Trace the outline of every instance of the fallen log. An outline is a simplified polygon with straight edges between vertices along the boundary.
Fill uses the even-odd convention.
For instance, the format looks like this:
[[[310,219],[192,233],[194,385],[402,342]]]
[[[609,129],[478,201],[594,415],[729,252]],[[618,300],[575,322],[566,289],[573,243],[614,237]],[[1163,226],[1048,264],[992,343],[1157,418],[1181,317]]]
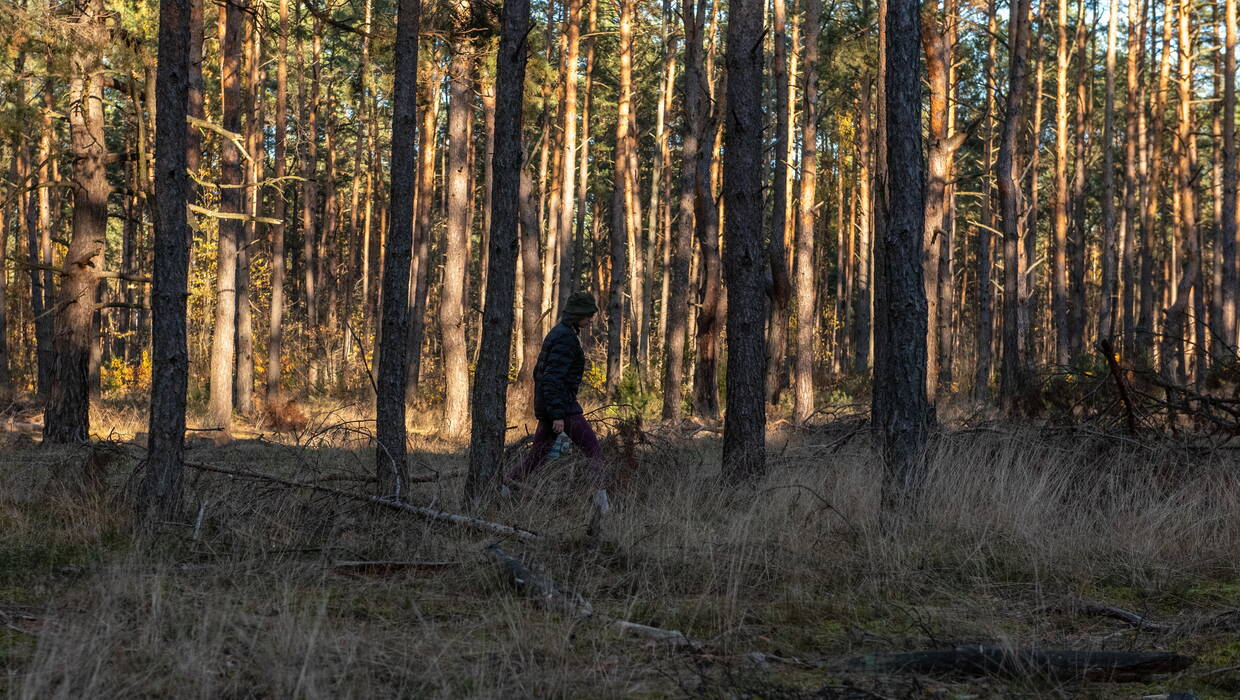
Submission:
[[[362,494],[326,486],[290,480],[241,469],[227,469],[206,464],[185,462],[185,466],[202,471],[212,472],[235,477],[250,479],[331,494],[384,507],[390,509],[410,513],[429,520],[448,523],[472,529],[485,531],[504,536],[527,540],[541,540],[542,536],[534,532],[521,528],[488,521],[470,516],[462,515],[423,506],[419,506],[388,498],[366,494]]]
[[[1186,669],[1194,663],[1194,658],[1171,653],[1074,650],[1059,650],[978,645],[964,645],[954,649],[870,655],[850,658],[839,663],[840,670],[883,673],[912,673],[934,675],[1039,675],[1061,680],[1140,681],[1157,674],[1175,673]]]
[[[1063,609],[1089,615],[1112,618],[1126,623],[1141,630],[1159,632],[1169,632],[1174,626],[1170,624],[1156,622],[1144,616],[1132,611],[1104,604],[1086,600],[1072,600],[1062,605]]]
[[[459,565],[459,562],[443,561],[381,561],[338,561],[332,564],[332,569],[340,573],[355,575],[389,575],[415,569],[445,568]]]
[[[702,649],[702,644],[691,639],[678,630],[670,630],[636,623],[595,613],[592,605],[578,594],[566,592],[557,587],[552,580],[531,568],[518,558],[506,552],[497,543],[489,546],[486,551],[499,565],[511,585],[543,608],[557,611],[578,619],[593,619],[601,621],[624,633],[669,644],[676,647],[685,646],[695,649]]]

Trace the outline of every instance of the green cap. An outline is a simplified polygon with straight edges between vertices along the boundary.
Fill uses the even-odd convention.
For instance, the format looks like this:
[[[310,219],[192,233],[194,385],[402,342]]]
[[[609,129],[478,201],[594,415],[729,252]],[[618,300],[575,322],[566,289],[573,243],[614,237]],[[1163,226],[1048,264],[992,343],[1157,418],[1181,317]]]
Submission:
[[[598,306],[592,294],[580,291],[572,294],[566,301],[563,311],[565,315],[580,317],[590,316],[598,312]]]

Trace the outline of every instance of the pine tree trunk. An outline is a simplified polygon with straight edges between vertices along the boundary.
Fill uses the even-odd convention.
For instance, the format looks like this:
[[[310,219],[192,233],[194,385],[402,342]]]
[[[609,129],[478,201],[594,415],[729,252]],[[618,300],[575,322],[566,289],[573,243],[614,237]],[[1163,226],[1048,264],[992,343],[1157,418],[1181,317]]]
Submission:
[[[378,350],[376,417],[376,467],[381,493],[399,499],[403,498],[406,474],[405,382],[407,357],[409,272],[412,242],[416,155],[414,151],[414,140],[417,124],[418,31],[421,7],[420,0],[399,0],[395,47],[391,168],[390,225],[386,241],[381,309],[381,345]]]
[[[919,483],[924,463],[923,452],[929,414],[926,393],[926,310],[921,258],[924,242],[925,190],[920,133],[919,7],[916,0],[890,0],[887,23],[886,118],[887,152],[886,169],[891,185],[881,197],[887,202],[876,253],[876,277],[882,289],[878,297],[884,302],[876,306],[875,373],[886,385],[883,401],[875,400],[873,421],[879,429],[885,465],[883,499],[885,510],[904,510],[915,486]]]
[[[690,266],[695,225],[695,204],[697,188],[697,164],[700,145],[703,76],[701,63],[705,0],[682,0],[681,8],[684,30],[684,64],[682,120],[682,151],[677,225],[671,260],[670,287],[685,293],[690,289]],[[684,303],[670,303],[666,313],[668,317],[664,371],[662,418],[678,424],[683,416],[683,381],[689,305]]]
[[[221,430],[225,436],[230,435],[233,406],[233,374],[236,360],[235,333],[237,300],[236,287],[238,247],[242,237],[242,222],[237,219],[219,219],[219,236],[217,265],[215,326],[211,354],[210,394],[209,413],[212,426]],[[241,81],[242,27],[246,7],[230,3],[226,8],[226,16],[221,44],[222,66],[221,76],[223,128],[233,133],[241,133]],[[235,143],[229,139],[221,139],[221,177],[220,210],[228,215],[245,213],[241,155]]]
[[[278,188],[273,199],[274,208],[273,217],[279,222],[271,228],[271,289],[266,386],[266,401],[269,408],[275,408],[282,394],[284,288],[286,267],[285,254],[285,241],[287,209],[284,194],[286,190],[284,179],[287,175],[287,53],[289,25],[288,20],[288,0],[279,0],[279,23],[277,53],[273,169]]]
[[[871,212],[872,154],[872,77],[866,76],[862,81],[857,140],[858,146],[857,159],[859,163],[857,202],[857,237],[853,259],[856,266],[853,295],[854,303],[853,372],[858,375],[866,375],[870,367],[872,292],[870,284],[871,276],[871,238],[873,219]]]
[[[1178,157],[1176,161],[1175,176],[1176,188],[1180,202],[1179,231],[1183,270],[1176,285],[1174,300],[1164,312],[1164,322],[1161,349],[1163,376],[1182,383],[1188,378],[1188,367],[1184,346],[1190,342],[1185,325],[1188,306],[1195,292],[1198,299],[1202,290],[1196,285],[1200,272],[1200,255],[1196,216],[1196,194],[1193,183],[1196,158],[1192,144],[1195,139],[1192,106],[1193,96],[1191,6],[1188,0],[1178,2],[1178,89],[1179,94],[1177,136]]]
[[[1237,160],[1235,133],[1236,91],[1235,77],[1236,69],[1236,0],[1225,0],[1225,34],[1223,84],[1223,151],[1222,155],[1223,183],[1223,196],[1220,231],[1220,239],[1222,276],[1220,289],[1215,292],[1220,296],[1221,318],[1215,331],[1218,335],[1219,355],[1228,351],[1236,345],[1237,287],[1239,283],[1237,265],[1237,239],[1238,235],[1237,216]]]
[[[764,272],[767,262],[762,243],[762,134],[763,130],[762,93],[763,52],[758,48],[763,29],[763,0],[734,0],[730,3],[726,39],[727,89],[724,146],[725,256],[724,265],[727,278],[727,322],[728,356],[726,405],[722,458],[724,475],[731,480],[756,479],[765,473],[765,315]]]
[[[306,72],[303,57],[299,80],[299,90],[305,133],[301,149],[302,153],[301,175],[303,179],[301,210],[302,256],[307,336],[311,345],[307,354],[307,391],[312,393],[318,390],[319,368],[319,354],[317,345],[317,330],[319,326],[319,310],[315,254],[319,233],[318,205],[319,201],[317,166],[318,162],[318,110],[320,79],[321,38],[316,22],[312,45],[310,75]],[[299,36],[299,54],[303,55]],[[309,83],[309,96],[307,97],[307,83]]]
[[[443,284],[439,310],[439,318],[446,387],[441,435],[448,439],[459,439],[465,435],[469,427],[469,371],[465,343],[465,323],[468,222],[472,203],[469,158],[468,122],[472,118],[473,100],[470,45],[469,39],[457,38],[454,43],[448,74],[449,79],[447,193],[447,229],[445,238]],[[468,6],[459,3],[454,11],[458,29],[463,30],[468,17]]]
[[[774,43],[772,81],[775,88],[775,165],[772,184],[772,216],[768,248],[769,282],[767,290],[768,302],[768,338],[766,387],[767,399],[771,405],[778,405],[786,371],[787,337],[792,289],[789,274],[787,244],[790,155],[790,122],[785,0],[773,0],[773,35]],[[807,55],[812,45],[816,54],[817,36],[805,44]]]
[[[1004,110],[1003,127],[996,167],[1003,232],[1004,281],[1002,357],[1000,399],[1007,410],[1015,409],[1026,399],[1030,380],[1030,358],[1027,351],[1028,321],[1027,308],[1024,302],[1027,281],[1023,264],[1025,260],[1021,248],[1025,233],[1022,218],[1024,206],[1020,181],[1021,171],[1016,152],[1024,106],[1028,41],[1030,29],[1030,0],[1018,0],[1010,31],[1009,84]]]
[[[577,154],[577,79],[583,4],[582,0],[566,0],[567,16],[564,28],[564,40],[565,44],[562,73],[564,82],[562,113],[563,118],[562,127],[563,142],[560,205],[557,226],[560,251],[558,300],[554,308],[561,309],[577,286],[576,269],[576,243],[573,236],[574,222],[574,210],[577,203],[576,188]]]
[[[533,375],[542,340],[541,327],[541,312],[542,282],[539,266],[539,251],[540,229],[533,189],[533,183],[529,173],[523,170],[520,182],[518,213],[520,220],[520,247],[521,273],[523,278],[521,367],[515,389],[519,406],[527,413],[533,409]]]
[[[111,189],[106,177],[103,88],[98,76],[102,70],[101,48],[107,37],[105,8],[102,0],[88,0],[80,6],[78,30],[83,40],[74,43],[70,59],[69,103],[79,106],[69,111],[70,145],[73,158],[73,207],[71,237],[65,258],[54,312],[53,353],[50,390],[44,418],[44,443],[71,444],[89,440],[89,367],[94,328],[93,319],[106,233],[107,202]]]
[[[1173,23],[1169,6],[1163,19],[1162,47],[1158,61],[1157,80],[1154,94],[1150,96],[1150,127],[1140,129],[1144,143],[1146,173],[1142,178],[1143,192],[1140,286],[1141,290],[1137,328],[1138,361],[1144,366],[1153,367],[1153,352],[1156,342],[1155,310],[1157,293],[1160,288],[1155,279],[1155,248],[1158,238],[1159,212],[1162,172],[1162,136],[1165,126],[1164,110],[1170,72],[1169,58]]]
[[[1120,260],[1115,200],[1114,163],[1114,115],[1115,49],[1118,24],[1119,0],[1110,0],[1105,67],[1105,84],[1103,142],[1103,236],[1101,256],[1102,270],[1098,338],[1110,341],[1114,335],[1116,322],[1119,316],[1119,306],[1117,272]]]
[[[506,401],[513,316],[515,269],[518,252],[518,215],[523,156],[522,133],[523,96],[526,56],[525,40],[529,24],[529,0],[506,0],[503,12],[502,34],[497,58],[495,128],[497,135],[493,167],[493,182],[488,283],[484,312],[483,335],[473,390],[472,437],[469,452],[469,472],[465,487],[466,500],[476,500],[493,485],[501,467],[506,423]],[[566,157],[566,170],[571,171],[574,163]],[[571,220],[566,218],[562,229],[568,231]]]
[[[191,192],[186,163],[188,132],[186,121],[188,107],[191,0],[161,0],[159,37],[155,145],[156,222],[152,300],[152,376],[148,454],[139,503],[152,521],[170,521],[181,512],[182,462],[189,363],[186,332],[186,306],[191,233],[186,218],[186,206]]]
[[[607,395],[611,400],[616,397],[623,369],[621,359],[621,336],[624,314],[624,286],[628,279],[629,256],[633,254],[633,227],[631,219],[636,213],[632,211],[632,194],[629,169],[631,162],[629,157],[632,98],[633,26],[636,10],[635,0],[619,0],[619,77],[614,165],[615,169],[613,193],[611,236],[611,282],[609,294],[608,365],[606,384]],[[630,291],[631,296],[629,307],[635,321],[638,315],[631,310],[638,308],[640,300]],[[634,323],[630,333],[639,333],[638,327]]]
[[[793,422],[802,425],[814,413],[814,364],[817,310],[816,277],[814,265],[816,192],[818,173],[817,155],[818,47],[821,22],[821,0],[804,0],[804,73],[802,115],[801,176],[795,244],[795,299],[797,323],[794,374],[794,395]],[[779,233],[777,229],[772,232],[773,237]]]
[[[984,112],[985,136],[983,169],[980,224],[977,228],[977,291],[978,307],[976,355],[973,395],[976,400],[987,402],[991,395],[991,379],[993,364],[993,293],[991,287],[992,259],[992,234],[996,226],[993,203],[995,162],[994,143],[996,128],[994,113],[997,88],[996,61],[997,0],[990,0],[987,9],[987,54],[985,65],[986,94]]]
[[[1070,358],[1070,326],[1067,309],[1068,285],[1067,257],[1068,251],[1068,213],[1069,199],[1068,164],[1071,154],[1069,148],[1068,102],[1068,87],[1069,47],[1067,35],[1067,0],[1057,0],[1056,87],[1056,132],[1055,189],[1053,223],[1054,227],[1052,285],[1052,318],[1055,335],[1055,345],[1054,362],[1061,365],[1068,363]]]
[[[35,334],[37,393],[40,398],[46,398],[50,387],[50,375],[53,353],[53,314],[48,313],[56,298],[52,266],[52,227],[50,195],[47,187],[40,187],[27,213],[27,246],[30,269],[32,315]],[[52,180],[52,142],[56,132],[51,118],[54,105],[52,82],[48,79],[43,90],[43,108],[41,114],[41,130],[38,153],[39,168],[38,179],[41,184]]]
[[[441,73],[430,70],[424,81],[418,86],[421,123],[418,133],[419,144],[418,151],[416,210],[416,227],[410,283],[411,291],[408,343],[409,358],[406,377],[406,402],[416,401],[421,368],[422,350],[426,326],[426,307],[429,289],[430,246],[433,209],[436,147],[439,140],[437,130],[439,101],[437,97]]]
[[[1128,43],[1126,53],[1126,70],[1124,196],[1121,243],[1122,247],[1120,312],[1123,337],[1122,350],[1125,355],[1134,355],[1138,306],[1137,265],[1142,188],[1139,144],[1142,132],[1140,123],[1144,118],[1143,102],[1144,73],[1141,69],[1144,46],[1144,25],[1138,3],[1128,2]]]
[[[236,336],[237,343],[234,400],[237,411],[244,416],[253,415],[254,371],[254,352],[253,323],[250,294],[250,249],[256,239],[257,223],[252,219],[245,223],[238,257],[236,280],[237,299]],[[244,191],[246,213],[251,217],[259,216],[259,200],[258,183],[262,178],[263,156],[260,137],[263,131],[260,109],[262,101],[259,67],[261,63],[261,33],[256,23],[247,23],[248,49],[245,59],[245,69],[248,75],[247,84],[243,92],[244,110],[246,115],[245,144],[251,158],[245,168],[246,187]]]

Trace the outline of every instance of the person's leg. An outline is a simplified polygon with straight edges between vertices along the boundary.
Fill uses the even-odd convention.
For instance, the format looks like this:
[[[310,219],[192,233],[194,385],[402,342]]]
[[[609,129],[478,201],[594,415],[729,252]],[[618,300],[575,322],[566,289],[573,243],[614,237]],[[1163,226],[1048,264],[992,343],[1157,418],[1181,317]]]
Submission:
[[[580,448],[588,461],[590,479],[600,487],[605,480],[606,475],[601,456],[601,449],[596,436],[588,420],[581,414],[565,417],[565,431],[573,442]]]
[[[523,461],[507,473],[507,478],[511,481],[522,481],[540,465],[556,439],[557,435],[552,429],[551,421],[540,419],[533,437],[533,442]]]

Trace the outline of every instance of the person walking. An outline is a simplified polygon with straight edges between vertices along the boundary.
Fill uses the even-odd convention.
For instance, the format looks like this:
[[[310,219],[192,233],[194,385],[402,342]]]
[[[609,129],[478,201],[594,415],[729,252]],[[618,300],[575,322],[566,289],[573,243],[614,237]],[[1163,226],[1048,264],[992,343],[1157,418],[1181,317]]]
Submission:
[[[543,463],[560,434],[566,434],[582,451],[589,463],[589,477],[595,488],[602,488],[605,477],[598,440],[577,399],[577,393],[585,370],[585,357],[579,338],[581,330],[589,327],[599,309],[593,296],[586,292],[574,292],[567,300],[559,323],[551,329],[543,341],[534,372],[534,413],[538,421],[531,448],[525,459],[508,473],[507,477],[510,482],[521,482]]]

